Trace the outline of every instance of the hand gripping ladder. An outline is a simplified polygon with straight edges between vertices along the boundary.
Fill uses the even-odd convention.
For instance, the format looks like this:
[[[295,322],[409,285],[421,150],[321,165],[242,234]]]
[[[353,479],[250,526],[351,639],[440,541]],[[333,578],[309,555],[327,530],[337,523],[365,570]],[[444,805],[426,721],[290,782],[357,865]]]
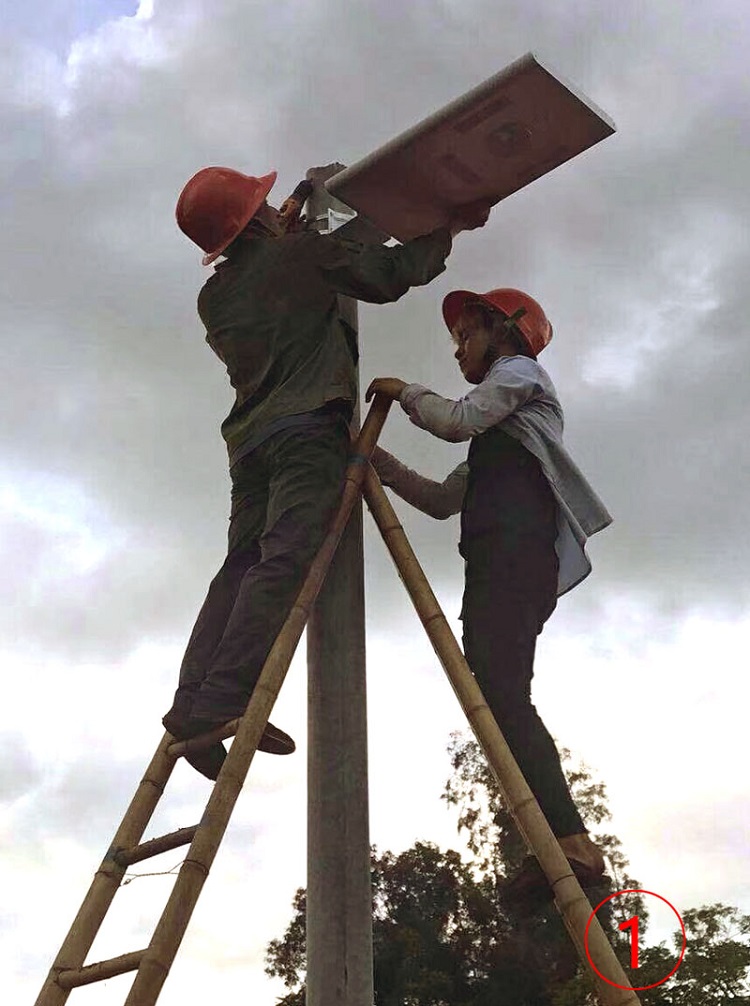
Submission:
[[[390,401],[377,394],[355,444],[346,475],[339,510],[291,610],[275,642],[243,716],[203,736],[179,743],[165,733],[142,779],[46,979],[34,1006],[64,1006],[72,989],[130,972],[137,972],[124,1006],[154,1006],[166,979],[215,856],[283,681],[352,509],[363,494],[428,635],[497,780],[513,817],[553,888],[558,907],[582,960],[587,961],[583,939],[588,923],[588,949],[598,974],[598,992],[604,1006],[638,1006],[639,1001],[595,916],[589,924],[592,909],[512,755],[488,707],[377,476],[368,463],[390,407]],[[148,947],[100,962],[83,964],[129,865],[186,845],[190,847]],[[178,757],[234,735],[233,742],[199,824],[144,842],[140,841],[162,795]]]

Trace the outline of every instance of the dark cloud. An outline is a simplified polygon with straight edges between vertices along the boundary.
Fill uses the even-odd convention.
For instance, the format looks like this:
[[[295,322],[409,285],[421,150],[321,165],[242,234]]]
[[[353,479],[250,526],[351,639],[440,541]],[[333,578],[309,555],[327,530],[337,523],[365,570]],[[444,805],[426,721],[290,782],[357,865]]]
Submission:
[[[17,608],[9,625],[20,644],[74,654],[123,653],[143,637],[186,637],[207,583],[222,558],[229,488],[218,427],[232,400],[220,366],[204,343],[193,302],[202,278],[197,252],[174,227],[174,200],[186,177],[204,163],[231,163],[250,171],[280,168],[279,196],[286,194],[310,164],[353,160],[533,48],[611,114],[620,127],[617,135],[499,206],[485,231],[459,238],[446,275],[391,307],[361,309],[362,379],[391,372],[457,396],[462,389],[439,318],[439,299],[452,286],[522,285],[546,303],[558,333],[546,357],[567,409],[569,445],[617,520],[592,546],[599,598],[626,589],[673,613],[695,606],[747,606],[748,542],[739,501],[748,489],[742,459],[746,409],[737,376],[744,371],[748,249],[741,222],[747,215],[747,108],[736,85],[743,72],[739,12],[726,3],[703,13],[683,5],[647,10],[637,3],[579,9],[536,3],[500,14],[494,4],[435,2],[393,8],[332,2],[309,7],[161,3],[141,33],[124,23],[79,47],[68,69],[39,61],[9,89],[3,111],[7,220],[2,306],[8,383],[1,407],[0,443],[5,467],[23,481],[39,471],[77,485],[116,540],[94,566],[68,580],[51,574],[55,532],[11,514],[6,528]],[[454,594],[461,584],[456,527],[409,516],[406,523],[432,577]],[[412,465],[442,477],[463,454],[414,430],[394,413],[384,441]],[[401,602],[378,588],[388,561],[374,542],[371,605],[381,613]]]

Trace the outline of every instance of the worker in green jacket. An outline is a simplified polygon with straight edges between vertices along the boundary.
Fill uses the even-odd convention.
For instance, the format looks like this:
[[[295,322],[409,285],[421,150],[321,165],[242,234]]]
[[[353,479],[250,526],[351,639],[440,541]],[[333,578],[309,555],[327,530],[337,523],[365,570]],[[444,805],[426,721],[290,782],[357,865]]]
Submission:
[[[373,303],[396,302],[410,287],[427,283],[442,272],[455,234],[485,224],[490,204],[475,204],[462,208],[450,225],[395,247],[354,245],[306,228],[285,229],[285,217],[266,201],[277,173],[255,178],[226,167],[204,168],[186,183],[177,205],[177,225],[205,252],[204,265],[225,256],[198,294],[198,310],[209,345],[225,365],[237,398],[221,429],[228,450],[232,492],[227,557],[210,586],[183,657],[174,703],[162,721],[177,740],[192,738],[242,715],[270,650],[326,532],[338,503],[350,445],[349,426],[357,396],[356,337],[339,314],[339,294]],[[225,757],[224,745],[218,743],[202,751],[189,753],[187,759],[201,773],[215,780]],[[279,755],[293,752],[295,745],[290,736],[269,723],[258,749]]]

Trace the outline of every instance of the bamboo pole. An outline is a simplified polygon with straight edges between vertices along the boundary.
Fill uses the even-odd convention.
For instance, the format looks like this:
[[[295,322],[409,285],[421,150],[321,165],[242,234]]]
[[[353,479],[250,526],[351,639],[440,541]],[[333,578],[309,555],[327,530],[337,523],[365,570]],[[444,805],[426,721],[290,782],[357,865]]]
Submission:
[[[160,919],[124,1006],[153,1006],[167,976],[227,826],[264,729],[311,611],[353,507],[360,497],[367,464],[390,407],[390,400],[377,395],[355,444],[345,478],[340,506],[333,523],[309,571],[299,594],[270,652],[205,810],[165,909]]]
[[[157,749],[131,802],[55,960],[34,1006],[63,1006],[71,990],[59,983],[58,978],[67,971],[76,971],[81,968],[124,875],[127,866],[117,861],[117,855],[123,850],[130,849],[138,844],[161,796],[175,763],[167,751],[172,738],[166,733]]]
[[[487,704],[400,523],[373,469],[368,465],[364,486],[365,499],[430,640],[489,763],[506,803],[528,846],[537,858],[554,892],[557,905],[582,960],[588,964],[584,946],[585,929],[592,912],[592,908],[521,772]],[[595,975],[599,997],[604,1006],[636,1006],[640,1002],[596,917],[589,926],[588,947],[595,966],[614,986]]]

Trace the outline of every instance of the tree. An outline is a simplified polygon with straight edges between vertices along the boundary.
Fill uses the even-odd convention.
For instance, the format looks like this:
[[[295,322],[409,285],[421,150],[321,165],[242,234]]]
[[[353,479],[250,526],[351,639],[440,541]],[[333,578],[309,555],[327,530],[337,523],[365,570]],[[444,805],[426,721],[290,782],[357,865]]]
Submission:
[[[525,844],[506,806],[486,758],[473,738],[457,733],[452,735],[448,749],[453,773],[444,786],[443,799],[458,810],[458,828],[465,833],[468,845],[482,874],[493,877],[498,888],[505,877],[514,873],[528,854]],[[589,969],[580,969],[577,953],[554,905],[530,919],[514,919],[512,940],[518,954],[520,945],[526,948],[525,956],[540,973],[545,975],[552,1002],[561,1006],[579,1006],[588,1000],[595,1001],[593,975]],[[572,766],[570,751],[562,747],[561,758],[572,795],[596,842],[607,858],[611,875],[598,887],[587,891],[594,906],[615,890],[638,889],[641,884],[628,873],[628,863],[619,839],[600,828],[611,816],[606,801],[606,788],[603,783],[594,781],[586,765]],[[611,903],[597,914],[623,966],[629,958],[628,938],[617,927],[634,913],[638,913],[642,935],[647,926],[648,912],[643,897],[635,896],[629,900],[630,914],[626,914],[619,904]]]
[[[280,1000],[283,1006],[305,1006],[304,977],[306,970],[306,890],[299,887],[293,899],[293,916],[283,937],[271,941],[266,950],[266,973],[281,978],[287,987],[294,990]]]
[[[527,852],[477,743],[455,734],[449,747],[452,771],[442,797],[458,811],[458,828],[465,833],[471,857],[467,862],[454,850],[443,851],[430,842],[419,842],[401,854],[372,850],[373,915],[375,999],[377,1006],[570,1006],[596,1003],[592,971],[581,965],[554,905],[530,919],[514,918],[503,905],[500,895],[503,878],[518,867]],[[690,948],[679,971],[666,984],[640,994],[644,1006],[750,1006],[748,987],[750,917],[724,905],[710,905],[683,913]],[[616,836],[594,830],[610,818],[603,784],[595,782],[586,766],[571,768],[569,751],[562,752],[575,802],[608,857],[613,883],[589,894],[595,905],[614,890],[639,889],[640,883],[628,873],[628,861]],[[298,890],[293,903],[294,915],[283,937],[268,944],[266,973],[282,978],[290,992],[280,1002],[282,1006],[304,1006],[305,944],[305,891]],[[674,934],[675,948],[642,946],[637,985],[647,985],[662,979],[676,960],[682,940],[682,932]],[[612,902],[610,913],[597,913],[624,965],[629,962],[630,938],[618,928],[627,915]],[[643,900],[629,902],[628,913],[638,912],[641,940],[647,930],[648,910]]]
[[[542,984],[527,960],[517,955],[509,940],[510,926],[506,917],[496,908],[494,885],[475,875],[455,850],[442,851],[431,843],[419,842],[398,856],[388,851],[381,855],[374,849],[372,854],[374,965],[377,1006],[484,1006],[501,1001],[508,1006],[546,1006]],[[294,916],[283,938],[269,944],[266,972],[282,978],[292,992],[280,1001],[286,1006],[303,1005],[305,891],[299,890],[294,899]]]
[[[656,989],[640,993],[646,1006],[704,1006],[709,1003],[715,1006],[750,1006],[750,915],[744,915],[735,908],[719,903],[685,911],[683,917],[687,940],[685,959],[675,977]],[[670,969],[682,945],[682,932],[674,934],[672,951],[661,945],[645,949],[638,974],[643,985],[660,980]]]
[[[677,973],[661,986],[638,993],[644,1006],[729,1006],[750,1006],[750,917],[727,905],[715,904],[683,912],[688,949]],[[470,848],[484,873],[495,872],[500,878],[516,869],[526,854],[525,845],[501,799],[498,787],[479,746],[471,739],[455,733],[448,748],[453,772],[446,784],[442,799],[459,810],[459,829],[466,831]],[[628,861],[618,837],[596,829],[612,818],[606,803],[606,786],[593,780],[586,766],[571,767],[569,750],[560,749],[570,788],[595,841],[604,850],[612,877],[612,891],[590,892],[594,906],[614,890],[639,889],[642,884],[628,873]],[[569,965],[576,963],[577,973],[551,991],[551,1006],[580,1006],[588,998],[595,1003],[591,971],[577,966],[569,939],[553,909],[526,925],[518,920],[513,930],[513,940],[527,939],[540,950],[539,967],[545,969],[556,958],[558,977],[564,977],[566,948],[570,952]],[[629,940],[619,929],[619,925],[637,912],[641,941],[647,933],[648,911],[643,898],[631,898],[627,913],[615,902],[611,911],[597,913],[624,967],[629,963]],[[671,949],[662,944],[641,947],[637,979],[632,982],[642,987],[661,981],[677,961],[682,944],[682,931],[674,932]]]
[[[442,799],[459,811],[458,828],[466,833],[467,842],[480,871],[501,878],[516,871],[527,854],[526,846],[509,812],[504,805],[499,789],[481,749],[474,740],[457,733],[452,735],[448,749],[453,773],[446,783]],[[571,767],[571,753],[562,747],[561,756],[567,780],[576,803],[595,840],[604,852],[619,889],[636,889],[639,883],[627,873],[628,862],[617,836],[594,830],[612,817],[606,803],[606,787],[600,782],[594,782],[586,766]],[[648,917],[642,901],[637,907],[642,918]]]

